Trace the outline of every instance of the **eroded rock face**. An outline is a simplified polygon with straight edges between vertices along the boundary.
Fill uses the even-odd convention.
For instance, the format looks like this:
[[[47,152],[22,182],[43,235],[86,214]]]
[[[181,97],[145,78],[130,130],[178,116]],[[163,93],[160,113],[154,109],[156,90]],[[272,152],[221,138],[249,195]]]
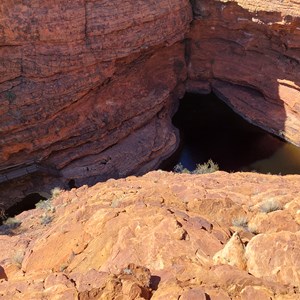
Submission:
[[[92,183],[112,177],[120,177],[133,173],[143,172],[157,166],[159,162],[175,150],[177,143],[176,135],[170,121],[177,98],[183,95],[184,89],[182,84],[187,75],[185,64],[183,39],[192,19],[192,12],[189,0],[172,2],[171,6],[169,1],[113,1],[57,1],[42,4],[38,1],[14,4],[9,1],[2,1],[0,5],[0,97],[1,101],[0,112],[0,162],[1,168],[35,161],[62,171],[60,180],[46,173],[36,186],[48,191],[51,186],[65,184],[70,179],[75,179],[77,186],[83,183]],[[33,178],[24,178],[22,183],[16,181],[1,187],[1,199],[7,199],[13,186],[20,185],[19,198],[35,191],[31,184]]]
[[[145,299],[223,299],[299,299],[299,269],[298,262],[300,243],[299,234],[293,232],[294,222],[300,223],[297,216],[300,204],[300,176],[277,176],[242,173],[229,174],[224,172],[201,175],[179,174],[155,171],[140,177],[131,177],[99,183],[90,188],[86,186],[68,191],[64,191],[45,205],[33,210],[25,212],[15,218],[22,223],[19,227],[5,233],[0,226],[0,295],[2,299],[94,299]],[[256,233],[250,225],[261,212],[259,208],[263,202],[271,198],[283,203],[280,210],[264,213],[271,222],[275,213],[281,211],[291,215],[293,220],[286,222],[284,231],[280,230],[280,224],[274,222],[275,234],[261,227]],[[227,199],[227,208],[212,211],[211,206],[218,206],[222,199]],[[247,220],[246,224],[233,227],[233,221],[242,216]]]
[[[60,169],[71,162],[90,155],[98,154],[122,140],[132,133],[158,119],[157,114],[164,110],[168,110],[170,94],[186,76],[184,68],[183,47],[177,44],[167,50],[149,51],[155,47],[160,48],[166,44],[172,44],[182,40],[191,20],[191,8],[188,1],[176,1],[170,6],[168,1],[135,3],[131,1],[122,1],[112,4],[108,1],[86,1],[80,0],[74,2],[60,1],[52,5],[48,3],[35,5],[35,3],[14,5],[7,1],[1,3],[1,24],[3,28],[0,39],[2,67],[1,74],[1,153],[0,164],[4,166],[31,160],[46,160]],[[157,139],[157,145],[163,147]]]
[[[178,142],[177,133],[170,122],[179,98],[187,91],[199,93],[215,92],[236,111],[251,122],[300,146],[299,41],[299,4],[289,1],[277,2],[239,0],[233,1],[186,0],[182,1],[126,1],[55,1],[44,3],[37,1],[15,3],[5,0],[0,3],[0,165],[2,170],[0,176],[2,207],[6,208],[29,194],[49,192],[55,186],[67,187],[68,182],[72,182],[77,186],[134,174],[141,174],[156,167],[176,149]],[[38,163],[44,168],[51,167],[59,173],[58,177],[46,172],[24,176],[24,163]],[[16,180],[11,180],[6,174],[7,168],[15,165]]]
[[[299,55],[300,35],[299,24],[300,6],[292,1],[283,2],[277,1],[246,1],[242,0],[232,1],[224,1],[194,0],[194,20],[191,31],[188,35],[189,41],[189,57],[188,68],[189,78],[193,81],[210,82],[210,88],[235,110],[251,122],[300,146],[299,128],[300,124],[299,113],[300,107],[299,80]]]

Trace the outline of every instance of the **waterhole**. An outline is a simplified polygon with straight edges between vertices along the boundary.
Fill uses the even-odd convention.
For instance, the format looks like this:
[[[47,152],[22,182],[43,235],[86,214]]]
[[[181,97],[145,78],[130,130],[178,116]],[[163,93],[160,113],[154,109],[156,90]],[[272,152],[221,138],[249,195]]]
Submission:
[[[195,169],[197,164],[202,164],[211,159],[219,165],[220,170],[231,172],[240,171],[255,171],[260,173],[283,174],[300,174],[300,148],[288,143],[269,133],[247,122],[213,94],[207,95],[201,95],[187,94],[180,102],[179,108],[173,119],[174,125],[180,130],[181,142],[178,151],[165,163],[163,168],[170,171],[176,165],[180,163],[186,168],[191,171]]]

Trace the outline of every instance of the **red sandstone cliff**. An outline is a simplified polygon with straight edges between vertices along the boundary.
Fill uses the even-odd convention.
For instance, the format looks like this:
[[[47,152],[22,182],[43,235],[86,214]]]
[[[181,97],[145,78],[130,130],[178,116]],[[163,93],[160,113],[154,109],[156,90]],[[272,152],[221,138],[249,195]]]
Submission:
[[[54,0],[43,3],[35,0],[15,3],[5,0],[0,3],[0,168],[21,164],[12,171],[14,175],[36,168],[53,167],[53,174],[41,176],[34,174],[1,185],[1,200],[6,200],[6,206],[32,192],[43,193],[55,185],[62,185],[72,178],[78,184],[147,171],[176,148],[176,135],[170,121],[179,98],[185,91],[208,92],[212,89],[245,118],[299,145],[299,4],[294,1],[192,1],[194,21],[190,1],[72,1]],[[132,177],[100,183],[91,188],[83,187],[66,192],[36,209],[17,216],[22,225],[14,229],[0,227],[0,299],[6,299],[132,299],[208,299],[299,299],[299,225],[299,176],[274,176],[251,174],[229,174],[221,172],[210,175],[195,176],[154,172],[139,178]],[[42,165],[27,165],[24,170],[24,163],[36,161]],[[55,177],[55,168],[62,177]]]
[[[188,34],[190,59],[188,63],[188,70],[189,78],[196,81],[208,81],[213,91],[219,95],[235,110],[251,122],[292,142],[299,146],[300,142],[299,130],[300,122],[299,114],[300,110],[299,76],[300,30],[300,5],[293,1],[221,1],[195,1],[194,2],[194,20],[190,34]]]
[[[91,184],[104,179],[142,173],[156,166],[176,148],[176,134],[170,120],[178,101],[185,91],[207,92],[212,90],[249,121],[299,145],[299,43],[299,3],[288,1],[231,1],[188,1],[104,1],[90,0],[41,2],[37,1],[15,3],[5,0],[0,3],[0,168],[34,161],[58,170],[61,177],[32,175],[1,186],[1,199],[19,199],[30,193],[48,191],[56,185],[64,185],[72,178],[78,186],[84,183]]]
[[[76,179],[76,184],[81,185],[80,178],[87,178],[89,183],[109,178],[151,169],[176,148],[176,138],[170,122],[172,111],[178,97],[184,93],[184,88],[180,86],[187,76],[184,55],[184,44],[180,42],[189,28],[193,16],[189,1],[133,1],[66,1],[13,3],[9,1],[2,1],[0,5],[0,95],[1,99],[0,114],[0,167],[4,167],[28,162],[37,161],[62,171],[62,179],[49,178],[44,187],[43,182],[36,182],[30,187],[35,178],[30,178],[25,185],[20,182],[20,188],[14,189],[19,183],[7,184],[2,190],[2,198],[8,197],[11,190],[18,190],[18,198],[30,193],[36,185],[48,190],[50,185],[58,185],[70,179]]]

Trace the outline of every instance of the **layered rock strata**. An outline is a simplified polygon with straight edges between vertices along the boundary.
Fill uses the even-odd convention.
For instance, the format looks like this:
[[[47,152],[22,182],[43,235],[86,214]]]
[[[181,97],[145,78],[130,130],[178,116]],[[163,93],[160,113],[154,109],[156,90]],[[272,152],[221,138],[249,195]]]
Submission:
[[[203,84],[199,86],[200,93],[205,86],[207,91],[212,90],[238,113],[251,122],[299,146],[300,142],[299,130],[300,122],[299,114],[300,110],[299,77],[300,68],[299,63],[300,31],[299,23],[300,5],[292,1],[271,1],[224,1],[194,0],[194,19],[191,30],[188,36],[188,46],[187,51],[189,55],[188,70],[189,79],[193,82],[199,81]],[[197,86],[192,86],[191,91],[197,91]]]
[[[1,5],[1,24],[3,29],[0,41],[2,66],[1,75],[1,154],[0,163],[3,167],[30,160],[46,160],[60,168],[82,157],[100,153],[155,120],[159,129],[164,110],[168,110],[170,94],[186,76],[182,47],[179,43],[167,49],[160,49],[167,44],[172,44],[182,40],[191,20],[191,9],[188,1],[176,1],[170,6],[168,1],[136,3],[120,1],[112,5],[109,1],[78,1],[74,2],[62,1],[52,4],[27,4],[12,5],[5,1]],[[164,137],[166,142],[170,137]],[[160,113],[161,118],[155,117]]]
[[[239,299],[243,300],[262,299],[299,299],[300,278],[299,274],[300,224],[300,176],[277,176],[242,173],[229,174],[224,172],[200,175],[178,174],[155,171],[140,177],[131,177],[99,183],[90,188],[86,186],[68,191],[64,191],[30,211],[24,212],[8,224],[0,227],[0,299],[187,299]]]
[[[89,1],[81,0],[73,2],[57,1],[42,4],[38,1],[15,4],[3,0],[0,5],[0,74],[1,117],[0,122],[0,162],[3,178],[7,175],[6,168],[17,165],[23,168],[25,163],[40,163],[62,172],[60,180],[46,174],[39,176],[33,175],[1,185],[2,199],[8,199],[12,187],[18,186],[19,199],[33,192],[49,190],[52,186],[65,184],[72,178],[78,186],[84,182],[89,184],[112,177],[118,177],[151,169],[158,165],[160,161],[174,151],[177,143],[176,136],[170,121],[177,99],[184,94],[183,84],[187,75],[185,64],[183,39],[192,19],[192,11],[189,1],[155,1]],[[32,180],[39,181],[38,188],[32,187]]]
[[[15,3],[5,0],[0,3],[0,115],[0,177],[5,179],[1,185],[1,198],[6,207],[32,193],[48,192],[55,186],[67,186],[67,182],[75,182],[76,186],[110,178],[143,173],[155,167],[175,150],[178,139],[170,120],[179,100],[186,90],[199,93],[215,92],[237,112],[251,122],[300,146],[299,89],[299,5],[292,1],[276,1],[271,4],[265,1],[187,1],[108,1],[55,1],[44,3],[37,1]],[[47,173],[22,175],[25,164],[40,164],[40,168],[53,169],[60,175],[55,177]],[[8,168],[14,166],[20,177],[6,181]]]

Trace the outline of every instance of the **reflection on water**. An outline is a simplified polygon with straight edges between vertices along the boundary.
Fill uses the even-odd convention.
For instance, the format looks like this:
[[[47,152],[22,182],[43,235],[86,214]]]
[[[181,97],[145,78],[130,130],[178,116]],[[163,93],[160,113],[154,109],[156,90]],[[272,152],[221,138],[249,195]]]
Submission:
[[[293,145],[287,143],[250,124],[234,112],[225,104],[214,95],[195,95],[187,94],[181,101],[179,109],[173,119],[174,125],[180,129],[181,135],[181,145],[178,152],[168,161],[169,165],[164,169],[170,169],[179,162],[186,168],[190,170],[195,170],[196,164],[205,162],[210,158],[219,165],[221,170],[230,171],[257,171],[262,173],[283,174],[300,174],[300,149]]]
[[[288,143],[284,143],[283,146],[278,149],[274,154],[269,157],[265,159],[259,160],[255,162],[248,167],[248,170],[255,170],[261,173],[266,173],[270,172],[272,174],[300,174],[300,152],[299,148],[295,146]]]

